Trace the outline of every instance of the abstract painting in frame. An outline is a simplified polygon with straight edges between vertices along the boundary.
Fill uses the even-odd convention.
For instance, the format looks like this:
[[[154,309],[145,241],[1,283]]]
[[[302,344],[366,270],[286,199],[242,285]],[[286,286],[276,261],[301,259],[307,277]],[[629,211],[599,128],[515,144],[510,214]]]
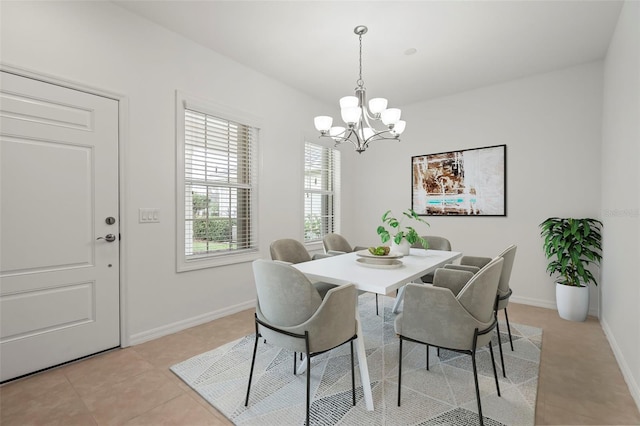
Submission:
[[[506,145],[493,146],[417,156],[412,156],[412,208],[418,215],[490,216],[506,216]]]

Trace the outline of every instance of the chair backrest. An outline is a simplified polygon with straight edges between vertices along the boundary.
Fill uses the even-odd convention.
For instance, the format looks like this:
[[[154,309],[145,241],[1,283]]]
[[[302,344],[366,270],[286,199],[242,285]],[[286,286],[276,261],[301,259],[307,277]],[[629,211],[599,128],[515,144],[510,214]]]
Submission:
[[[270,252],[272,260],[278,260],[296,264],[303,262],[310,261],[311,257],[303,244],[297,240],[291,239],[280,239],[271,243],[270,248]]]
[[[437,236],[430,236],[426,235],[421,237],[428,242],[428,249],[436,250],[451,251],[451,244],[449,240],[443,237]],[[414,248],[422,248],[422,246],[418,241],[411,246]]]
[[[498,256],[474,275],[457,295],[458,300],[468,312],[478,320],[487,323],[493,318],[495,304],[498,286],[502,269],[504,263],[504,259]]]
[[[348,242],[344,237],[338,234],[334,233],[326,234],[323,239],[323,243],[325,252],[334,251],[338,251],[348,253],[353,251],[353,249]]]
[[[515,245],[511,245],[502,252],[498,256],[503,258],[504,262],[498,288],[498,293],[502,296],[507,294],[509,290],[509,286],[510,276],[512,271],[517,247]]]
[[[304,274],[287,264],[279,262],[260,259],[253,262],[253,269],[257,293],[257,298],[259,307],[266,319],[274,326],[292,326],[300,324],[306,321],[315,313],[323,301],[316,289]]]

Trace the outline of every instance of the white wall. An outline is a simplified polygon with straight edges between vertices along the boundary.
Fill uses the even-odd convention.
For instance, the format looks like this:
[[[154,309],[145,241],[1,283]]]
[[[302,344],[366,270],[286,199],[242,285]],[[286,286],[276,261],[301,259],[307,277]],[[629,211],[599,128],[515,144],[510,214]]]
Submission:
[[[640,305],[640,284],[637,268],[640,257],[640,172],[640,55],[640,2],[628,0],[624,5],[606,57],[604,72],[604,97],[602,163],[602,199],[604,230],[604,244],[602,303],[602,323],[637,404],[640,408],[640,315],[637,310]]]
[[[261,170],[259,216],[259,239],[263,257],[268,257],[268,244],[272,239],[288,237],[301,239],[302,235],[302,187],[303,133],[313,129],[313,117],[331,108],[298,92],[134,15],[108,2],[1,2],[1,60],[4,64],[20,67],[125,95],[129,104],[125,167],[126,175],[124,198],[126,208],[121,219],[127,230],[122,242],[127,252],[125,277],[129,332],[133,343],[236,309],[252,307],[255,294],[250,263],[176,274],[175,176],[175,89],[259,116],[263,125],[260,136]],[[138,224],[138,209],[142,207],[160,208],[160,224]],[[343,177],[349,179],[350,159],[345,156]]]
[[[363,154],[357,163],[357,186],[367,189],[357,192],[357,203],[361,210],[371,213],[361,220],[350,223],[357,231],[357,244],[377,242],[375,230],[384,211],[391,209],[398,213],[411,206],[411,156],[502,144],[507,144],[507,217],[425,217],[432,226],[421,229],[426,233],[448,237],[452,243],[453,249],[468,254],[493,256],[512,243],[518,247],[511,283],[514,294],[512,300],[555,309],[555,288],[552,278],[547,275],[538,224],[549,216],[600,217],[600,175],[602,96],[602,62],[597,62],[506,83],[403,107],[403,116],[408,124],[401,143],[380,142]],[[592,313],[597,313],[597,289],[592,287]]]

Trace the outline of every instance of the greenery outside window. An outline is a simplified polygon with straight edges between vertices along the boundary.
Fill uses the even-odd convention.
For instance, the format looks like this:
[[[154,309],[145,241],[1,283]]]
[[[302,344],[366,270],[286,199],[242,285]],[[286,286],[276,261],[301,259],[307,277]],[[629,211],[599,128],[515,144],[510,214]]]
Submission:
[[[258,128],[238,120],[229,118],[226,113],[182,99],[178,113],[182,119],[183,138],[179,138],[178,197],[184,204],[178,208],[178,271],[188,270],[253,260],[258,257],[256,208],[257,192],[257,150]]]
[[[305,146],[304,175],[304,242],[306,243],[322,241],[323,237],[330,233],[339,232],[340,226],[340,152],[336,149],[306,142]]]

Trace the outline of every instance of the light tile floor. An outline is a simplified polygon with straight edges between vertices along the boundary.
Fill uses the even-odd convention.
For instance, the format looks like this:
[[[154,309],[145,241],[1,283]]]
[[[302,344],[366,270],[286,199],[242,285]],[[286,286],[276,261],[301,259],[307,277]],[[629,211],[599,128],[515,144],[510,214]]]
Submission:
[[[25,425],[226,425],[231,423],[169,371],[171,365],[253,332],[253,310],[248,310],[218,320],[135,346],[106,353],[5,384],[0,389],[0,425]],[[535,424],[547,425],[640,425],[640,415],[623,378],[599,322],[593,317],[582,323],[567,322],[559,318],[556,311],[511,303],[508,308],[510,321],[543,328],[543,341]]]

